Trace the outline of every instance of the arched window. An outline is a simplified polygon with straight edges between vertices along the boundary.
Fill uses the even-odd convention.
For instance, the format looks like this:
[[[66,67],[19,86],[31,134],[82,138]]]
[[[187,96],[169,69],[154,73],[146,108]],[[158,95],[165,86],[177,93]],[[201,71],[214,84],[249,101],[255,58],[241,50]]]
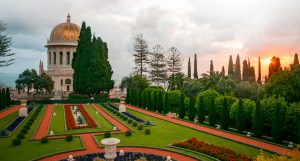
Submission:
[[[51,60],[52,56],[51,58],[51,52],[49,52],[49,56],[48,60],[49,58],[48,62],[49,60],[49,65],[51,65]]]
[[[65,84],[71,84],[71,79],[66,79],[65,82]]]
[[[60,65],[64,64],[63,63],[63,54],[64,53],[60,52]]]
[[[61,79],[61,87],[63,84],[63,79]]]
[[[53,55],[53,60],[54,58],[53,63],[56,64],[56,52],[54,52]]]
[[[70,52],[67,52],[67,64],[70,65]]]

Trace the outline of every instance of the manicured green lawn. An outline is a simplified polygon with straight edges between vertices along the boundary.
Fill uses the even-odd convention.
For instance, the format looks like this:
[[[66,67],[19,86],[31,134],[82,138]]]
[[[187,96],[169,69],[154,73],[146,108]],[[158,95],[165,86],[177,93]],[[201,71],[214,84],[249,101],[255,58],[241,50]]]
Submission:
[[[182,141],[189,138],[193,137],[211,144],[214,144],[232,149],[239,153],[245,154],[249,156],[254,157],[260,153],[260,150],[256,148],[232,141],[215,136],[185,127],[175,124],[159,119],[133,111],[134,110],[127,109],[127,113],[128,112],[144,120],[148,120],[157,126],[148,127],[151,129],[151,135],[145,135],[143,131],[138,130],[134,127],[135,131],[131,137],[127,137],[123,134],[114,134],[113,137],[119,138],[121,141],[120,145],[131,145],[146,146],[150,146],[162,148],[167,148],[167,146],[175,142]],[[102,140],[104,136],[97,136],[98,141]],[[120,120],[115,114],[114,117]],[[103,109],[110,112],[104,108]],[[123,120],[120,121],[124,122]],[[131,125],[128,126],[132,127]]]
[[[56,114],[56,116],[52,115],[51,123],[49,131],[49,134],[51,130],[52,131],[54,132],[54,135],[68,134],[81,133],[98,132],[105,131],[110,131],[113,129],[113,125],[111,124],[100,114],[97,115],[95,109],[89,105],[85,105],[85,109],[96,122],[98,126],[97,128],[86,128],[78,129],[66,130],[65,126],[64,109],[63,105],[57,105],[54,107],[54,111]]]
[[[0,129],[5,128],[7,126],[18,117],[18,111],[16,112],[14,112],[9,115],[8,115],[5,117],[0,119]]]
[[[72,150],[76,150],[82,148],[81,142],[79,138],[75,137],[72,142],[68,142],[63,139],[59,139],[49,140],[49,143],[45,144],[42,144],[38,141],[31,141],[31,137],[33,136],[35,130],[38,126],[38,124],[44,112],[44,108],[39,114],[37,118],[34,122],[27,134],[25,135],[25,139],[22,140],[22,144],[18,146],[14,146],[12,145],[12,141],[20,131],[29,119],[27,117],[23,122],[13,133],[13,135],[8,138],[0,138],[0,156],[1,160],[6,161],[25,161],[34,159],[39,158],[43,156],[48,155],[53,153],[57,153],[63,151]],[[29,116],[33,114],[34,112],[33,110],[29,115]]]

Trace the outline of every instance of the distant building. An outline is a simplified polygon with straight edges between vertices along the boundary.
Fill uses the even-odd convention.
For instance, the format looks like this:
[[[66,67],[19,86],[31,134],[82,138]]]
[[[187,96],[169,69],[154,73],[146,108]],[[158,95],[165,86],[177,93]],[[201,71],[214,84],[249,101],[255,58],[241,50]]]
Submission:
[[[46,72],[53,79],[54,83],[54,99],[61,99],[62,96],[68,96],[73,90],[73,74],[74,72],[71,66],[72,62],[73,55],[76,50],[77,45],[80,32],[80,27],[72,22],[71,24],[70,15],[67,16],[67,21],[63,23],[57,25],[52,31],[45,47],[47,48],[47,60],[48,68]],[[40,72],[44,72],[43,69],[40,69]],[[44,64],[41,62],[40,67]]]

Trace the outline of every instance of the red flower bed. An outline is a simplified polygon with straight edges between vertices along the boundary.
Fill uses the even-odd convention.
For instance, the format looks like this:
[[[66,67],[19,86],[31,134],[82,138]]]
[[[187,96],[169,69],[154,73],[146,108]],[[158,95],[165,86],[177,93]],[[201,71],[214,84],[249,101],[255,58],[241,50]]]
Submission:
[[[71,110],[70,105],[64,105],[65,109],[64,107],[65,111],[65,116],[67,129],[74,129],[78,128],[75,123],[74,121],[73,114]]]
[[[253,161],[253,159],[248,157],[245,155],[236,153],[232,150],[224,147],[218,146],[211,144],[206,143],[195,138],[191,138],[186,141],[175,143],[172,145],[179,147],[191,150],[205,154],[219,159],[223,161]]]
[[[89,127],[97,127],[97,125],[93,119],[92,118],[87,112],[84,108],[83,105],[77,105],[78,108],[82,115],[85,119],[87,122]]]

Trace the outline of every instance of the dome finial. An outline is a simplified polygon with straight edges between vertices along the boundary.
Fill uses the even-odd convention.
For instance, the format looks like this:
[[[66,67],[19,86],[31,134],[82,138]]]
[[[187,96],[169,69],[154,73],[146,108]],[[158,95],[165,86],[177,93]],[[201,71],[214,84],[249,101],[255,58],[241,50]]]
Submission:
[[[68,13],[67,20],[68,24],[70,21],[70,14]]]

